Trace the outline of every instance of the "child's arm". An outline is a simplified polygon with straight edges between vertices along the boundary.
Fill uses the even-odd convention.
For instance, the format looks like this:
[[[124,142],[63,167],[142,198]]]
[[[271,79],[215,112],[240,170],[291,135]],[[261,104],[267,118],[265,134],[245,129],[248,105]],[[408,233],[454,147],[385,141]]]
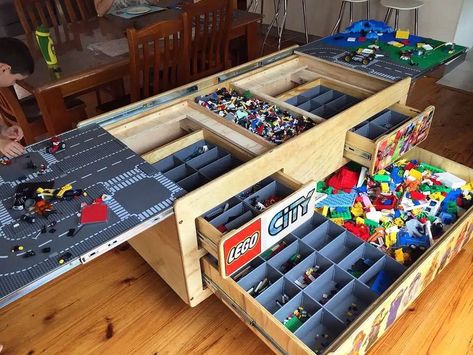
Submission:
[[[114,0],[94,0],[95,7],[97,12],[98,16],[102,16],[106,14],[108,12],[112,5]]]
[[[23,154],[25,151],[24,147],[17,142],[23,138],[23,133],[22,129],[18,126],[14,126],[8,127],[4,126],[0,126],[0,152],[8,158],[12,158]]]

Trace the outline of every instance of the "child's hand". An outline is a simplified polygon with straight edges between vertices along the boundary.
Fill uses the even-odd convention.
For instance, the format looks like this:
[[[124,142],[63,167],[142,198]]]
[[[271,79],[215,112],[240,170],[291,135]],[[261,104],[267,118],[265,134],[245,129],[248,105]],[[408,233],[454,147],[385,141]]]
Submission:
[[[17,157],[25,153],[25,148],[19,143],[18,142],[7,139],[0,139],[0,152],[8,158],[12,158]]]
[[[20,141],[23,137],[23,132],[20,126],[14,125],[15,126],[8,127],[4,127],[1,132],[4,137],[17,141]]]

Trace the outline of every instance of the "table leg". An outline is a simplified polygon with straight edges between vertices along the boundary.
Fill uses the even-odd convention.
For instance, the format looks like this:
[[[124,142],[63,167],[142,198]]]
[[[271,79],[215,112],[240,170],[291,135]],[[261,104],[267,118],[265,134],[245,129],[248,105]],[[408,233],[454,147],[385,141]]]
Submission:
[[[63,96],[59,88],[52,88],[52,89],[35,92],[35,96],[44,122],[49,135],[53,136],[71,129],[72,125],[71,117],[67,112]]]
[[[246,40],[248,61],[252,61],[258,57],[258,24],[255,22],[249,23],[251,24],[246,25]]]

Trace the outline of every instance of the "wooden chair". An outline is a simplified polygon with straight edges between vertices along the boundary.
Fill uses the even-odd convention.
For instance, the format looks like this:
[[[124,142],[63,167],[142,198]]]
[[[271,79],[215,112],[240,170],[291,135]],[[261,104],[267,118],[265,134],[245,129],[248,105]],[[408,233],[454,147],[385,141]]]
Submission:
[[[95,17],[96,13],[93,0],[15,0],[15,5],[18,16],[25,33],[29,33],[34,32],[39,25],[43,25],[47,27],[57,27],[57,26],[80,21]]]
[[[174,88],[189,82],[188,43],[186,14],[184,12],[180,19],[159,22],[139,30],[131,28],[127,29],[127,35],[129,47],[130,64],[129,68],[130,76],[130,94],[97,106],[98,112],[106,112]]]
[[[7,126],[18,125],[23,129],[25,144],[31,144],[36,142],[38,138],[47,135],[47,131],[38,107],[34,98],[29,98],[19,101],[12,87],[0,88],[0,116]],[[68,116],[72,123],[78,122],[87,118],[85,110],[85,105],[81,100],[73,98],[68,98],[65,100]],[[73,123],[70,127],[73,128]]]
[[[188,39],[187,15],[184,12],[180,20],[172,20],[160,22],[140,30],[131,28],[127,29],[127,36],[129,45],[130,63],[130,89],[131,103],[177,87],[189,81],[189,66],[187,65],[189,44]]]
[[[202,0],[194,4],[187,4],[183,6],[183,11],[187,12],[187,22],[190,30],[188,34],[190,46],[190,80],[193,81],[211,75],[228,68],[229,64],[229,33],[232,21],[233,3],[231,0]]]

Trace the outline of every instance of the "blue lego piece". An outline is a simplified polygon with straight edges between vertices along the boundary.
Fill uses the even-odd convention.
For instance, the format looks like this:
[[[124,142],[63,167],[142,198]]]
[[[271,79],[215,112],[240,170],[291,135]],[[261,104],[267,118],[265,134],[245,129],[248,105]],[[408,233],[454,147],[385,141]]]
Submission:
[[[316,204],[315,207],[318,207],[317,208],[326,206],[331,207],[349,207],[353,206],[354,201],[357,195],[356,193],[343,193],[341,194],[333,194],[329,195],[324,199]]]
[[[453,215],[449,213],[445,212],[441,212],[439,216],[443,224],[452,224],[456,219],[457,218]]]
[[[395,208],[394,217],[394,218],[398,218],[402,215],[401,214],[400,210],[396,209]]]
[[[400,230],[397,234],[397,240],[394,247],[398,248],[410,246],[410,245],[421,246],[428,248],[430,245],[429,237],[427,235],[423,235],[418,237],[414,237],[404,230]]]
[[[372,31],[376,33],[391,33],[395,30],[385,23],[381,21],[371,20],[362,20],[353,23],[345,29],[344,33],[362,33],[360,32],[368,33]]]
[[[393,283],[394,279],[392,275],[383,270],[377,274],[375,279],[372,285],[371,286],[371,290],[372,290],[379,295],[380,295]]]
[[[462,193],[461,189],[457,189],[455,190],[451,190],[445,197],[441,204],[440,210],[444,212],[447,212],[448,203],[452,201],[456,201],[458,197],[459,197],[463,194]]]
[[[393,181],[395,184],[399,184],[403,182],[404,180],[403,176],[404,175],[400,174],[400,169],[397,167],[393,167],[392,171],[391,172],[391,177]]]
[[[359,193],[366,193],[367,191],[367,187],[365,184],[360,187],[355,188],[356,192]]]
[[[366,39],[372,39],[376,40],[380,37],[378,35],[375,31],[371,31],[369,32],[365,35]]]

